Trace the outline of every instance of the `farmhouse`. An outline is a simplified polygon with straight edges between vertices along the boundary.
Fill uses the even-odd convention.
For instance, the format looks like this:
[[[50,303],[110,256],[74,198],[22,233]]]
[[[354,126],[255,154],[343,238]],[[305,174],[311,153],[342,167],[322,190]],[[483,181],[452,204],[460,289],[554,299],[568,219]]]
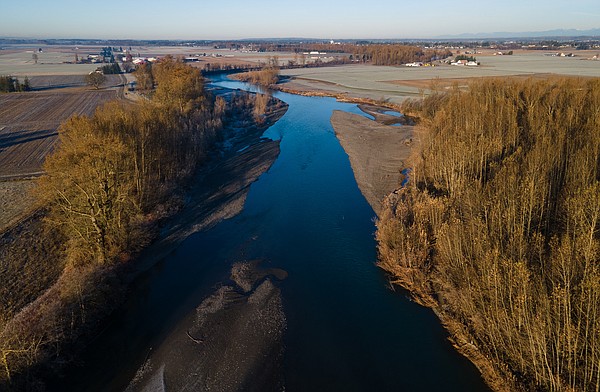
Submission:
[[[480,64],[475,61],[462,59],[455,62],[452,62],[451,65],[458,66],[475,66],[475,67],[479,65]]]
[[[88,54],[87,58],[88,60],[88,62],[95,63],[101,62],[100,61],[100,55],[98,54]]]

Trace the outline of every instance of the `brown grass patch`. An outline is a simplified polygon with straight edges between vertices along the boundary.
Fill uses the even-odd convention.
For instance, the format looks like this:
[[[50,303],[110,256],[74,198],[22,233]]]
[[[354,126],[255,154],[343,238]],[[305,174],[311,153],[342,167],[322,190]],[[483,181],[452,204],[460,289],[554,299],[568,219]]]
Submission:
[[[58,233],[49,231],[42,223],[43,212],[39,211],[20,224],[0,236],[0,276],[3,282],[0,286],[0,318],[9,319],[25,306],[37,298],[57,280],[64,267],[64,261],[59,255],[62,241]]]
[[[6,181],[0,182],[0,235],[5,229],[19,221],[19,219],[29,213],[35,204],[35,198],[32,191],[36,183],[31,180],[21,180],[19,181]]]

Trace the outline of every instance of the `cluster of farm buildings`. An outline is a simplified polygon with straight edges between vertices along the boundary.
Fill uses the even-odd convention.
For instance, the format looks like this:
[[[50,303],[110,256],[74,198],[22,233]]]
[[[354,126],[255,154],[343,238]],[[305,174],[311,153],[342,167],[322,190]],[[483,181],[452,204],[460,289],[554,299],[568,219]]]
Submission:
[[[479,66],[479,63],[475,61],[471,60],[456,60],[458,61],[450,62],[451,65],[456,66]],[[415,62],[411,62],[413,63],[408,63],[404,65],[407,67],[420,67],[435,66],[435,65],[431,63]]]

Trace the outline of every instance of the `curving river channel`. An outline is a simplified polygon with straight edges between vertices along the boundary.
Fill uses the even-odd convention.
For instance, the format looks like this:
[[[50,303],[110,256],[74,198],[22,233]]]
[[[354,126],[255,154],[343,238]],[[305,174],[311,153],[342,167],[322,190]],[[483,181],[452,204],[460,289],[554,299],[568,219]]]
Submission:
[[[117,312],[108,328],[86,351],[85,362],[70,385],[75,390],[123,390],[156,345],[222,281],[226,280],[232,264],[241,259],[265,259],[273,267],[282,268],[289,273],[288,278],[279,283],[287,325],[284,337],[283,377],[286,391],[488,391],[475,367],[455,351],[446,339],[447,335],[432,312],[408,300],[405,294],[391,289],[383,272],[376,267],[374,212],[359,191],[347,156],[335,136],[330,121],[333,109],[363,114],[356,105],[337,102],[334,98],[307,97],[275,92],[276,97],[290,104],[287,113],[265,133],[265,137],[280,141],[280,154],[274,165],[251,186],[243,211],[234,218],[226,220],[209,230],[191,235],[175,250],[137,280],[127,303]],[[252,90],[251,86],[216,75],[211,83],[224,88]]]

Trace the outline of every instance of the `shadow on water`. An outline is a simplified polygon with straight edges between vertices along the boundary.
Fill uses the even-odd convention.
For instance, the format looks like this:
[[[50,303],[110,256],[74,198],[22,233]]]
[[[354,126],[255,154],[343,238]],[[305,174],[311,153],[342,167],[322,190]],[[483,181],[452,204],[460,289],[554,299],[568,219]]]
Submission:
[[[290,274],[280,285],[287,322],[285,337],[284,381],[287,391],[434,391],[488,391],[474,366],[452,348],[440,323],[431,311],[408,300],[402,293],[391,291],[384,273],[376,267],[376,252],[374,214],[357,187],[347,156],[335,136],[329,120],[333,110],[343,110],[363,115],[356,105],[340,103],[331,98],[304,97],[276,92],[275,96],[289,103],[288,112],[263,136],[280,140],[281,154],[270,170],[252,185],[243,212],[205,232],[193,234],[175,250],[136,281],[128,301],[112,319],[112,325],[88,348],[74,389],[119,390],[126,386],[145,359],[176,325],[222,282],[226,281],[232,264],[239,260],[262,259],[271,267],[282,268]],[[215,76],[213,83],[222,87],[237,89],[252,89],[246,84]]]

